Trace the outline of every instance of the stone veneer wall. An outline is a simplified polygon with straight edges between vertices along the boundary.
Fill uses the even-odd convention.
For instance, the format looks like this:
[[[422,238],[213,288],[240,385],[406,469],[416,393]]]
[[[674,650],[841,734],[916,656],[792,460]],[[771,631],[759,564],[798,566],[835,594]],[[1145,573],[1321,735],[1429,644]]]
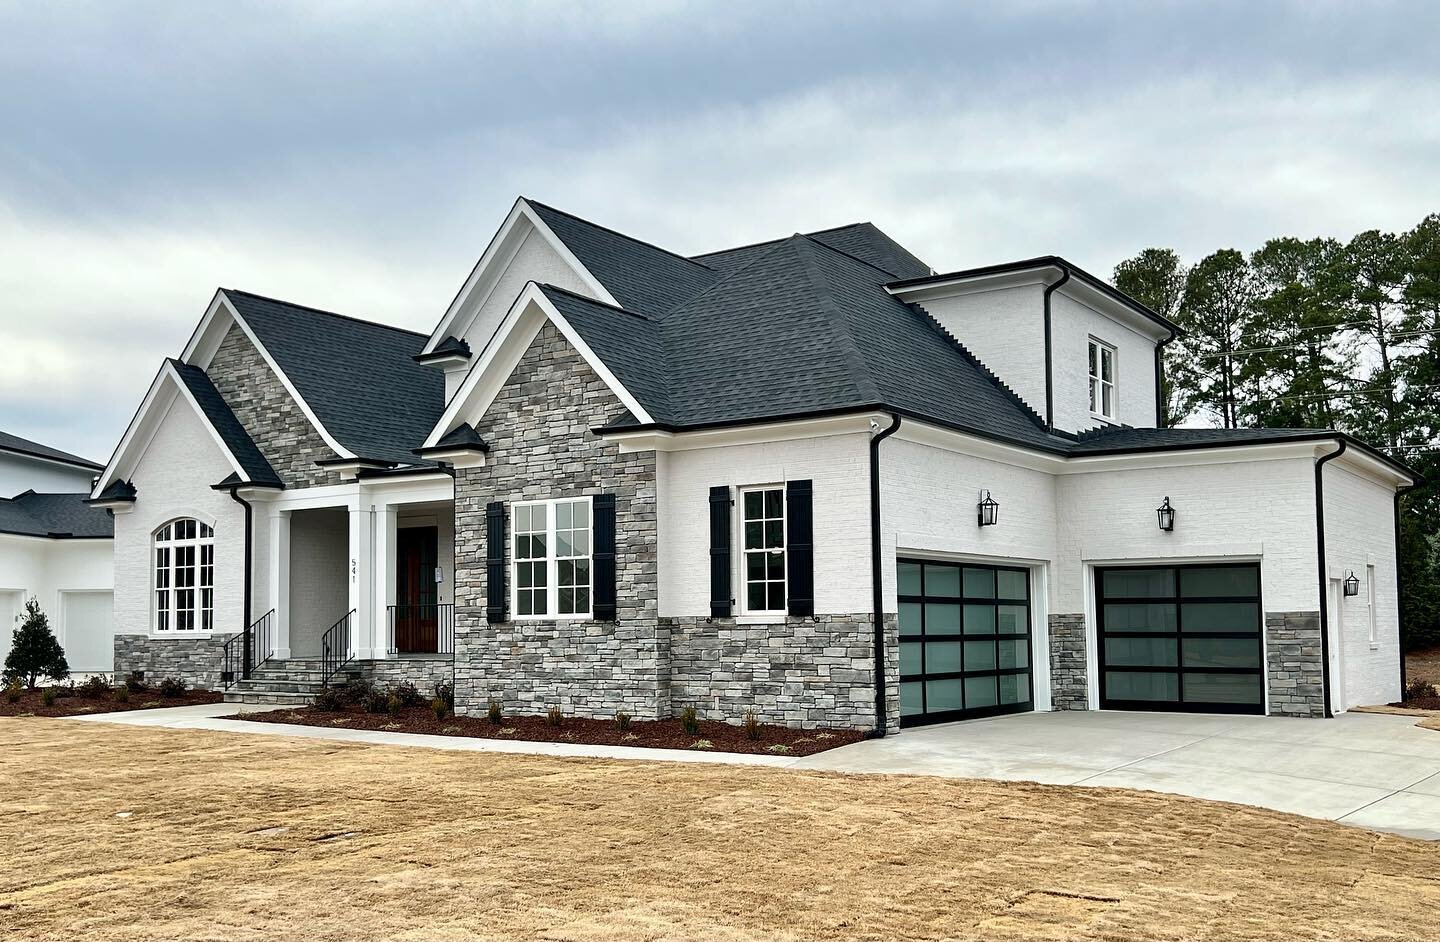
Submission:
[[[370,660],[357,662],[357,669],[361,675],[378,686],[386,687],[408,681],[417,687],[422,694],[432,695],[437,683],[451,683],[453,679],[453,661],[449,656],[429,658],[410,657]]]
[[[872,617],[868,615],[819,615],[812,618],[789,618],[773,624],[737,624],[735,619],[688,617],[661,620],[670,628],[670,693],[674,715],[688,705],[695,707],[701,718],[739,722],[751,708],[762,722],[811,727],[866,728],[875,725]],[[898,646],[894,639],[887,647],[889,683],[888,723],[898,728]],[[897,633],[895,616],[886,616],[887,635]]]
[[[114,669],[116,677],[122,677],[133,671],[143,671],[147,682],[154,684],[167,677],[178,677],[195,687],[219,690],[224,644],[231,635],[189,638],[155,638],[147,635],[117,634],[114,638]]]
[[[1266,660],[1270,715],[1324,717],[1323,671],[1321,648],[1320,620],[1319,611],[1266,612]]]
[[[316,467],[316,460],[337,458],[238,324],[231,326],[207,369],[208,375],[241,424],[288,488],[341,483],[339,472]]]
[[[622,709],[639,719],[669,715],[668,639],[659,624],[657,602],[655,453],[625,453],[591,433],[623,412],[623,405],[554,326],[546,321],[485,414],[473,425],[490,446],[486,467],[457,470],[455,485],[456,543],[456,712],[482,714],[493,696],[510,712],[538,713],[554,705],[578,716],[607,717]],[[549,620],[486,622],[486,503],[574,497],[612,492],[616,499],[617,618],[614,622]],[[513,538],[513,513],[507,523],[507,545]]]
[[[1056,710],[1088,710],[1088,671],[1085,622],[1084,614],[1052,614],[1048,616],[1052,708]]]

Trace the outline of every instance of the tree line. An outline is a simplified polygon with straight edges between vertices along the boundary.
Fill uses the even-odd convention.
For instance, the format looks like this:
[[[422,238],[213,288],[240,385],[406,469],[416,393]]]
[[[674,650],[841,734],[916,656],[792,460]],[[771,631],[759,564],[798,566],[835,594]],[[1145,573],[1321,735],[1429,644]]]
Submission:
[[[1114,267],[1114,285],[1180,325],[1187,333],[1166,348],[1166,375],[1162,392],[1164,425],[1209,425],[1226,428],[1333,428],[1342,430],[1402,461],[1425,476],[1427,482],[1402,499],[1401,574],[1403,590],[1402,639],[1408,649],[1440,644],[1440,447],[1440,214],[1430,214],[1405,233],[1368,230],[1349,239],[1276,237],[1249,253],[1226,247],[1188,265],[1170,248],[1148,248]]]

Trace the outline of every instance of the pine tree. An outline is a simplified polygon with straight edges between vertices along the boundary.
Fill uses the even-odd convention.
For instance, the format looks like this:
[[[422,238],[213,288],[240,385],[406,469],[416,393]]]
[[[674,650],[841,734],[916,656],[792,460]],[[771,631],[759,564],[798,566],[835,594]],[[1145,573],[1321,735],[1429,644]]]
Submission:
[[[69,677],[69,670],[63,649],[49,627],[47,617],[40,608],[37,600],[33,598],[26,602],[23,621],[13,636],[12,648],[4,663],[3,679],[6,684],[19,680],[33,690],[42,676],[59,682]]]
[[[1179,320],[1187,272],[1175,250],[1152,247],[1142,250],[1139,254],[1116,265],[1113,274],[1115,286],[1159,314],[1173,321]],[[1167,348],[1162,378],[1160,426],[1170,426],[1188,417],[1193,408],[1195,393],[1200,383],[1193,358],[1183,352],[1184,340],[1179,345]]]

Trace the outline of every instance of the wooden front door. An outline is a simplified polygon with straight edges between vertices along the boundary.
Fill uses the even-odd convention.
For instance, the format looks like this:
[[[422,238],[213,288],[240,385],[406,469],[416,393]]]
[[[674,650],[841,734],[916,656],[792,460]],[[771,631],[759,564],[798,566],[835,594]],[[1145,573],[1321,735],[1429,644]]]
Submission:
[[[397,531],[397,561],[395,631],[396,650],[401,653],[434,653],[438,651],[438,587],[435,576],[437,561],[438,530],[435,526],[402,528]]]

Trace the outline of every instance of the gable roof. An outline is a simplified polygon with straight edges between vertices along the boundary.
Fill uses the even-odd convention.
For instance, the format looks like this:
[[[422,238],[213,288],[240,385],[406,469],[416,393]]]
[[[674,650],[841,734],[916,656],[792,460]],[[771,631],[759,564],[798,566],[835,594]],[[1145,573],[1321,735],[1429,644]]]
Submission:
[[[245,430],[204,370],[172,359],[167,361],[172,365],[207,420],[237,463],[241,466],[250,482],[258,486],[283,487],[281,480]]]
[[[919,278],[929,276],[933,270],[873,224],[867,221],[806,233],[811,238],[889,273],[893,279]],[[724,271],[730,271],[748,264],[758,256],[785,240],[777,239],[693,256],[694,260]]]
[[[428,339],[422,334],[232,289],[222,292],[270,354],[327,432],[358,458],[401,464],[419,464],[412,450],[421,444],[444,410],[444,378],[441,372],[414,361]]]
[[[113,538],[113,518],[104,508],[91,506],[86,503],[87,494],[81,493],[39,493],[27,491],[13,498],[0,499],[0,533],[60,539],[81,538]]]
[[[34,442],[0,430],[0,452],[6,452],[58,462],[93,471],[103,470],[103,465],[40,443]]]

